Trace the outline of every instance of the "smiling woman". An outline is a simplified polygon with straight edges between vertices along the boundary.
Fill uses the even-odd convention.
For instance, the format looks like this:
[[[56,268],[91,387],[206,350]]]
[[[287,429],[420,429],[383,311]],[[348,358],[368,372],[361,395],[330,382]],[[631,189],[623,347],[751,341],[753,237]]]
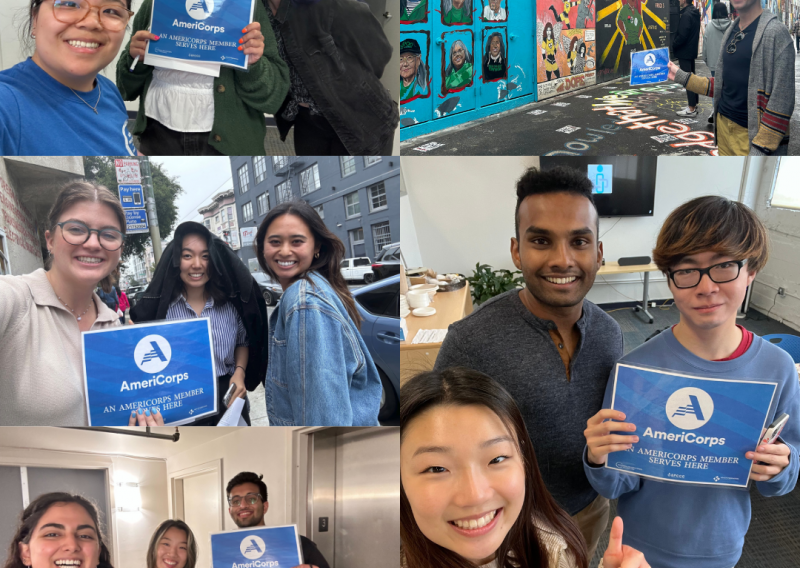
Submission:
[[[86,182],[73,182],[61,190],[49,214],[45,238],[49,254],[43,269],[21,276],[0,276],[0,363],[4,380],[0,382],[0,425],[33,425],[88,426],[84,396],[84,383],[81,350],[81,332],[120,325],[117,314],[106,306],[93,291],[99,283],[107,291],[111,290],[109,276],[118,265],[125,236],[125,218],[119,201],[107,188]]]
[[[24,29],[36,42],[32,57],[0,73],[0,155],[135,155],[136,151],[127,126],[127,114],[121,96],[114,83],[99,74],[118,55],[131,14],[129,0],[30,0],[28,25]]]
[[[69,566],[81,568],[111,568],[109,551],[104,543],[104,536],[100,527],[98,512],[95,506],[82,496],[65,493],[48,493],[37,497],[23,512],[20,523],[9,547],[9,553],[3,568],[52,568],[52,566]]]
[[[147,553],[147,568],[195,568],[198,554],[198,550],[195,538],[190,528],[185,522],[178,520],[168,520],[161,523],[156,529],[150,541]]]

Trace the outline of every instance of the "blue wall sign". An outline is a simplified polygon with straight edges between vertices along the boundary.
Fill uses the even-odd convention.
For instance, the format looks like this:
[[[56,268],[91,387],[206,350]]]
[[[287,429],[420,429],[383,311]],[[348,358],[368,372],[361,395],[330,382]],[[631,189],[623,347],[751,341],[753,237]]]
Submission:
[[[631,68],[630,85],[634,86],[664,82],[668,80],[668,73],[669,51],[668,47],[631,53]]]
[[[123,209],[142,209],[145,207],[142,184],[134,184],[122,185],[121,183],[118,187],[120,199]]]
[[[274,527],[262,527],[211,534],[212,568],[292,568],[303,564],[302,555],[295,525]]]
[[[128,234],[149,233],[149,227],[146,212],[144,209],[130,209],[125,210],[126,222],[126,231]]]
[[[626,413],[626,422],[635,424],[639,440],[630,450],[610,453],[605,467],[650,478],[686,483],[742,487],[747,487],[752,461],[745,458],[745,452],[755,450],[766,422],[776,388],[774,383],[737,380],[708,379],[623,364],[616,364],[612,408]]]
[[[86,398],[90,426],[127,426],[132,410],[158,407],[166,424],[193,419],[217,412],[216,380],[209,318],[202,319],[134,325],[83,333],[82,338]]]
[[[153,34],[160,36],[160,40],[148,42],[147,53],[187,61],[214,63],[247,69],[247,56],[238,49],[243,28],[253,21],[254,0],[154,0],[151,21],[151,30]]]

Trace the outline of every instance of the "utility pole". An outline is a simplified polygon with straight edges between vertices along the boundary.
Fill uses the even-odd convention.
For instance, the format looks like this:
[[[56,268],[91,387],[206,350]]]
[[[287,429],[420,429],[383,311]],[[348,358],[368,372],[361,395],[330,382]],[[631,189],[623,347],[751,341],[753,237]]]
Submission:
[[[160,261],[162,252],[162,248],[155,203],[151,172],[149,160],[148,156],[139,156],[140,167],[144,194],[145,194],[146,208],[149,224],[150,233],[155,262],[156,266]]]

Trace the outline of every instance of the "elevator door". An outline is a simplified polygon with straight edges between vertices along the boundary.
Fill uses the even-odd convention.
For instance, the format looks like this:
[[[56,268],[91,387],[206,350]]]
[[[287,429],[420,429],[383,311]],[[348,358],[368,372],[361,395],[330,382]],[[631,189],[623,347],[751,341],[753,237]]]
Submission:
[[[378,428],[344,429],[333,428],[314,434],[311,463],[309,469],[308,533],[333,568],[398,568],[400,543],[399,528],[399,428]]]

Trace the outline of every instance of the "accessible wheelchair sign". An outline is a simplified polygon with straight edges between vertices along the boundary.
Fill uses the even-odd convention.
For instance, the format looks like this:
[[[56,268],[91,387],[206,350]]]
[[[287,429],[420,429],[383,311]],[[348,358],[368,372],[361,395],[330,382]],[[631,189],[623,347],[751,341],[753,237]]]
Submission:
[[[119,327],[82,333],[82,339],[86,400],[90,426],[119,426],[128,424],[131,413],[139,409],[157,408],[162,414],[165,424],[190,421],[217,412],[217,387],[209,318],[155,323]]]
[[[669,52],[668,48],[661,48],[651,50],[635,52],[631,53],[631,66],[630,85],[632,86],[650,84],[663,82],[668,80],[668,72]]]
[[[610,453],[605,464],[606,468],[660,480],[684,483],[738,487],[746,488],[753,462],[745,458],[745,453],[756,449],[763,430],[766,426],[777,385],[770,382],[714,379],[685,375],[663,370],[623,364],[616,364],[611,408],[626,413],[626,422],[634,424],[639,441],[628,450]],[[633,434],[629,432],[616,432],[620,434]]]
[[[302,554],[295,524],[275,527],[264,527],[242,530],[237,530],[211,534],[212,568],[293,568],[303,564]]]

